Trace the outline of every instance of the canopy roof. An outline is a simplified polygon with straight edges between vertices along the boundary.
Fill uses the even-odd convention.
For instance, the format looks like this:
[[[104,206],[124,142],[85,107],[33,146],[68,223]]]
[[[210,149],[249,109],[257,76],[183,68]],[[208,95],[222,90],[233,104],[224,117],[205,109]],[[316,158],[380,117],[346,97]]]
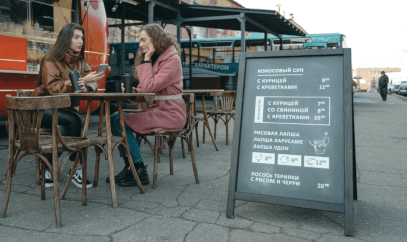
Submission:
[[[178,0],[123,0],[115,12],[111,9],[116,5],[116,0],[106,0],[104,1],[108,18],[121,18],[122,8],[124,8],[124,19],[137,20],[147,22],[149,19],[149,6],[154,5],[153,11],[150,7],[150,14],[154,14],[154,19],[162,22],[175,24],[176,25],[235,30],[242,30],[241,20],[245,22],[245,31],[254,32],[267,32],[276,35],[284,34],[305,36],[304,31],[296,26],[278,12],[273,10],[215,7],[211,6],[193,5],[186,4]]]

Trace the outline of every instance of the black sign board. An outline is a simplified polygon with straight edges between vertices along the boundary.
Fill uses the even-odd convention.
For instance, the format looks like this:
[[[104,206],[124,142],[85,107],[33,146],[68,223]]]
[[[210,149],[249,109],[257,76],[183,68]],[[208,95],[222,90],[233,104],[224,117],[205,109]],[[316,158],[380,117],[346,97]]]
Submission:
[[[353,235],[353,203],[354,195],[353,156],[354,152],[352,102],[351,49],[329,49],[327,50],[299,50],[272,52],[254,52],[241,54],[237,96],[236,113],[227,212],[227,217],[233,217],[235,199],[300,207],[345,213],[345,235]]]

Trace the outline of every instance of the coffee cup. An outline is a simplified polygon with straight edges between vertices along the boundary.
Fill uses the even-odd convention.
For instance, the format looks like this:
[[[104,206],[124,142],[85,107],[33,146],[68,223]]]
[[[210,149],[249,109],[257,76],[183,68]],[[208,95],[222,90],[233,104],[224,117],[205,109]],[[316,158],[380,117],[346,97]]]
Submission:
[[[132,93],[133,87],[133,77],[127,73],[122,76],[122,82],[124,85],[124,89],[125,89],[124,93]]]
[[[82,92],[81,88],[78,84],[79,79],[81,76],[80,77],[80,72],[78,71],[73,71],[69,73],[69,75],[71,82],[73,90],[75,93]]]

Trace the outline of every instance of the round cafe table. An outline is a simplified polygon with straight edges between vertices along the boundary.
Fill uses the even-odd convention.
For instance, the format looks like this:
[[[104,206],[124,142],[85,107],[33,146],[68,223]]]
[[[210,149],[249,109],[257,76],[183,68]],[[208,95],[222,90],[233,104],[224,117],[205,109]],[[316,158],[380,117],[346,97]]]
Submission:
[[[70,96],[71,102],[83,100],[88,100],[86,117],[82,136],[90,139],[94,144],[100,144],[96,149],[96,166],[95,171],[94,186],[97,186],[99,169],[100,154],[103,153],[106,155],[108,161],[112,206],[117,208],[117,203],[113,165],[113,156],[116,149],[119,145],[122,145],[129,160],[130,167],[132,171],[138,187],[141,193],[144,193],[144,190],[137,175],[128,147],[128,144],[124,125],[121,100],[133,100],[140,96],[155,96],[155,93],[63,93]],[[98,136],[89,137],[87,134],[89,127],[91,108],[91,101],[100,101],[99,125],[98,128]],[[122,137],[116,136],[112,136],[111,130],[110,107],[110,101],[117,101],[121,132]],[[105,137],[102,133],[103,129],[103,116],[105,116],[106,133]],[[84,172],[83,180],[86,181],[86,172]],[[67,188],[62,193],[62,197],[65,196]],[[102,145],[106,145],[106,151],[101,149],[103,149]],[[113,148],[112,143],[117,143]]]

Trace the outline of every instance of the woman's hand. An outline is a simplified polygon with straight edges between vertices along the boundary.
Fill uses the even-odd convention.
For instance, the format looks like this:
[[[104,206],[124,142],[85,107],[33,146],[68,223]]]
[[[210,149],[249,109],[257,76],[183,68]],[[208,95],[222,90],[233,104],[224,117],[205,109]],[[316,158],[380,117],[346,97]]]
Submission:
[[[121,87],[122,93],[125,93],[124,83],[121,83]],[[136,93],[135,89],[136,91],[136,88],[134,87],[132,87],[133,91],[132,89],[132,93]]]
[[[151,61],[151,58],[153,54],[154,54],[156,50],[151,42],[149,44],[149,49],[147,53],[145,54],[144,61]]]
[[[78,84],[81,88],[82,92],[88,92],[88,89],[85,85],[83,81],[78,81]]]
[[[95,70],[94,72],[89,73],[89,74],[82,78],[79,78],[78,84],[79,86],[83,86],[87,84],[87,83],[91,83],[96,82],[104,77],[104,72],[98,73],[97,74]]]

